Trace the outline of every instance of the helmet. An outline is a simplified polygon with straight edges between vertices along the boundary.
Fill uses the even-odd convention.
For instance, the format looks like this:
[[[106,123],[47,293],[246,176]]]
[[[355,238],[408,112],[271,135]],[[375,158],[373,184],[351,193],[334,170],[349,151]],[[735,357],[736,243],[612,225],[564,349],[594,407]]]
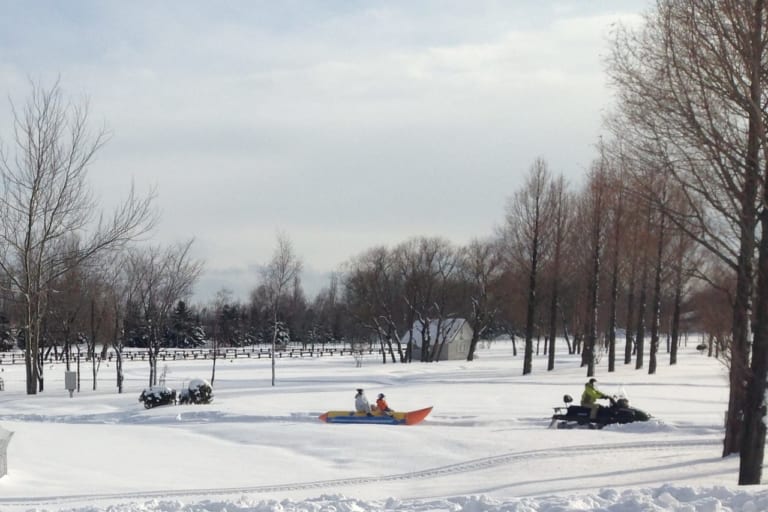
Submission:
[[[385,395],[382,393],[381,392],[378,396],[379,399],[381,399],[385,398]]]
[[[590,378],[589,381],[590,384],[595,384],[593,383],[597,382],[597,379],[593,378]]]
[[[356,390],[358,394],[363,393],[363,389],[359,388]]]

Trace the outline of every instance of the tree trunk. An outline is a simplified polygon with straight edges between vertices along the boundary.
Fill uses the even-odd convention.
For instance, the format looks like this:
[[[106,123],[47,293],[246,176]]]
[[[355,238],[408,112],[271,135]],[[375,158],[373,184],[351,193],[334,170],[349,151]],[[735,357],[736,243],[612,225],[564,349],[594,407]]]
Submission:
[[[560,273],[561,246],[562,230],[561,224],[562,220],[558,218],[555,236],[555,251],[554,255],[551,297],[549,316],[549,341],[547,370],[552,371],[555,366],[555,343],[557,332],[557,315]],[[558,204],[558,208],[562,210],[562,204]]]
[[[532,370],[533,342],[533,335],[535,315],[536,288],[538,257],[538,233],[535,233],[532,245],[532,250],[530,263],[531,265],[529,277],[525,340],[524,355],[523,375],[531,374]]]
[[[671,331],[670,360],[670,365],[675,365],[677,362],[677,356],[679,341],[679,333],[682,297],[682,257],[681,257],[676,270],[675,290]]]
[[[645,320],[647,299],[648,262],[646,256],[646,248],[644,246],[640,263],[642,264],[641,274],[640,291],[638,307],[638,321],[635,339],[636,353],[636,360],[635,369],[641,369],[644,365]],[[651,208],[649,203],[648,207],[646,227],[646,233],[650,233],[651,221]]]
[[[210,383],[212,387],[215,381],[216,367],[217,359],[218,343],[215,335],[213,338],[213,348],[212,363],[211,378]]]
[[[600,263],[600,253],[599,240],[595,240],[594,252],[592,258],[592,272],[590,278],[590,295],[588,325],[589,331],[585,349],[587,369],[587,376],[593,376],[595,371],[595,348],[597,344],[598,303],[599,289]],[[597,225],[596,230],[601,228]]]
[[[563,328],[563,332],[565,340],[567,345],[567,349],[569,354],[574,354],[575,350],[571,343],[570,338],[568,332],[568,325],[565,319],[565,314],[562,307],[558,306],[559,310],[560,310]]]
[[[122,352],[120,348],[115,348],[115,357],[116,379],[116,385],[120,395],[123,391],[123,385],[124,381],[123,366]]]
[[[631,265],[630,278],[627,294],[627,307],[625,325],[625,339],[624,362],[625,365],[631,364],[633,354],[635,346],[635,339],[632,334],[632,322],[634,318],[636,274],[636,258],[633,256]]]
[[[473,329],[472,339],[471,337],[470,344],[467,359],[467,361],[474,361],[474,355],[476,348],[478,342],[480,337],[479,332],[475,329]]]
[[[619,242],[619,229],[617,226],[614,238],[614,248],[613,261],[611,275],[610,303],[609,318],[609,334],[608,347],[609,351],[608,372],[615,372],[616,346],[616,333],[617,311],[617,305],[619,281],[619,250],[618,246]]]
[[[748,374],[743,424],[741,432],[742,438],[740,456],[739,485],[753,485],[760,484],[765,450],[766,434],[765,418],[766,414],[766,379],[768,375],[768,231],[768,213],[764,209],[760,214],[762,231],[758,263],[758,277],[755,314],[755,327],[753,341],[751,370]],[[768,200],[768,188],[764,194],[764,200]]]
[[[659,341],[660,322],[661,312],[661,279],[664,241],[665,219],[665,215],[662,211],[659,226],[659,234],[657,244],[657,250],[655,267],[654,286],[654,293],[652,309],[651,336],[651,344],[650,348],[648,373],[653,375],[656,371],[657,363],[657,356]]]
[[[764,169],[762,179],[761,207],[759,218],[761,228],[758,256],[756,300],[751,371],[746,374],[747,387],[744,405],[740,458],[739,485],[760,484],[763,464],[766,438],[766,377],[768,377],[768,230],[768,212],[765,207],[768,196],[768,169]],[[765,131],[761,109],[763,92],[761,77],[763,71],[762,60],[765,53],[763,43],[763,31],[764,1],[758,0],[754,3],[753,29],[750,44],[752,50],[750,68],[750,105],[749,125],[746,167],[748,176],[759,176],[760,141],[765,142]]]

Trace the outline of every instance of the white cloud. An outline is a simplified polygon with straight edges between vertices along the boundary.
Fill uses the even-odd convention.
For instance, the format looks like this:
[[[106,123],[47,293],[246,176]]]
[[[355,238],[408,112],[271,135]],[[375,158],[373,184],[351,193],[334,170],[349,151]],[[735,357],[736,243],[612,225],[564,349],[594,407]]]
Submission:
[[[93,168],[94,182],[106,204],[113,204],[134,180],[141,189],[157,184],[163,219],[157,231],[158,242],[196,237],[199,255],[207,260],[207,289],[239,268],[241,283],[254,279],[245,269],[270,259],[276,228],[285,229],[317,276],[334,269],[338,264],[371,245],[396,243],[415,235],[445,236],[459,243],[490,232],[502,218],[505,198],[512,194],[534,158],[544,156],[555,170],[577,180],[590,161],[608,99],[600,56],[607,52],[606,32],[617,18],[633,24],[647,1],[625,1],[602,7],[586,1],[564,4],[532,2],[388,2],[384,4],[236,2],[223,4],[168,2],[131,5],[108,3],[70,13],[18,5],[0,23],[7,36],[0,40],[0,80],[7,92],[23,100],[28,76],[49,80],[59,74],[67,92],[89,94],[96,122],[104,119],[115,134]],[[14,27],[34,16],[39,21],[25,32]]]

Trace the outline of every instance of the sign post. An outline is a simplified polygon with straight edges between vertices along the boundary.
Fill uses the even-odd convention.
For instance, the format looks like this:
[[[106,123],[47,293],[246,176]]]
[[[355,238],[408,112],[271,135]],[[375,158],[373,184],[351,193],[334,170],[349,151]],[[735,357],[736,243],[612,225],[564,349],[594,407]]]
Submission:
[[[65,388],[69,391],[70,397],[73,397],[73,393],[77,388],[77,372],[73,371],[65,371]]]

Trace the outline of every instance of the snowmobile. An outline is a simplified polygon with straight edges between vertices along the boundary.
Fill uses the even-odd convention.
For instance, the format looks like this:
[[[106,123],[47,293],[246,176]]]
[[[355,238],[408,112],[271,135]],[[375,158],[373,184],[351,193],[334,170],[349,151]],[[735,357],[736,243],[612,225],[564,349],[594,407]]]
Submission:
[[[154,386],[149,388],[145,388],[139,396],[138,401],[144,403],[144,408],[149,409],[158,406],[175,404],[177,398],[176,391],[166,386]]]
[[[563,398],[565,405],[554,408],[555,413],[550,424],[550,428],[554,427],[561,429],[580,427],[599,429],[611,424],[623,424],[641,421],[648,421],[652,416],[646,412],[630,406],[627,397],[609,397],[610,406],[600,406],[595,418],[590,418],[591,408],[574,405],[570,405],[573,401],[572,397],[566,394]]]

